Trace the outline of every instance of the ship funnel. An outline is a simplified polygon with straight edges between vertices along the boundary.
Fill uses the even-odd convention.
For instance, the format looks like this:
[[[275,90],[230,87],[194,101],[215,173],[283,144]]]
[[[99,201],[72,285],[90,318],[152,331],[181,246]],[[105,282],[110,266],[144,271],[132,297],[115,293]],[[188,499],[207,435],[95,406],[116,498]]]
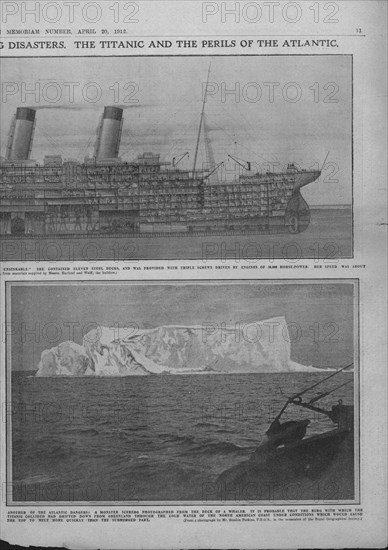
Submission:
[[[96,146],[95,149],[95,156],[97,160],[118,158],[120,144],[123,120],[123,109],[116,107],[109,106],[104,108],[104,112],[98,129]]]
[[[32,108],[23,107],[19,108],[18,107],[11,127],[7,151],[7,159],[13,161],[23,161],[29,159],[31,151],[35,124],[35,120],[36,110]]]

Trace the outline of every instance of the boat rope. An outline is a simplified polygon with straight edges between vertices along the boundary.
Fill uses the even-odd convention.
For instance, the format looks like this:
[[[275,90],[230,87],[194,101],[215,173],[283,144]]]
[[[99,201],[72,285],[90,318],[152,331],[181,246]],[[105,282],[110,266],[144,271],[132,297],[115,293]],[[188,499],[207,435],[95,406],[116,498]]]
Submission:
[[[271,162],[263,156],[256,152],[251,149],[245,145],[236,140],[236,136],[234,135],[233,135],[222,127],[212,120],[212,124],[216,127],[227,136],[232,139],[234,143],[239,145],[242,149],[244,149],[254,156],[267,163]],[[226,115],[233,121],[236,122],[236,120],[239,120],[231,116],[231,114],[227,111],[225,111]],[[253,138],[248,132],[244,131],[244,135],[248,136],[253,142],[254,140]],[[221,108],[225,109],[223,106]]]
[[[89,136],[89,139],[86,145],[83,149],[81,149],[76,159],[80,161],[85,158],[89,149],[90,148],[95,137],[94,133]]]
[[[291,401],[299,397],[300,397],[309,391],[322,383],[327,380],[328,380],[334,376],[335,376],[341,372],[353,366],[353,363],[350,364],[345,366],[337,370],[328,376],[312,385],[301,392],[295,394],[288,399],[291,400]]]
[[[288,397],[286,402],[283,406],[281,410],[275,418],[273,422],[277,422],[287,408],[289,404],[294,403],[292,404],[297,404],[301,405],[302,403],[301,396],[322,383],[327,380],[335,376],[341,372],[353,366],[353,363],[342,367],[323,379],[315,383],[301,392],[297,393],[290,397]],[[334,391],[345,384],[343,384],[332,390],[326,394],[320,395],[315,401]],[[349,381],[345,383],[349,383]]]
[[[60,145],[59,144],[51,135],[46,132],[38,125],[37,124],[35,132],[36,131],[38,131],[48,142],[55,149],[56,153],[63,157],[63,152]]]
[[[348,381],[340,385],[335,388],[321,394],[311,399],[308,403],[309,404],[311,404],[329,395],[339,389],[351,383],[354,380],[348,380]]]

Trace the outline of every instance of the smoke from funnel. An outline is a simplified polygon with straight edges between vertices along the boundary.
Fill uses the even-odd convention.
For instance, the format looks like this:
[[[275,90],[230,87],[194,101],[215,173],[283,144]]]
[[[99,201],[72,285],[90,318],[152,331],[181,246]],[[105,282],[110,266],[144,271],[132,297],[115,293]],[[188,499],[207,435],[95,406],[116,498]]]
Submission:
[[[98,130],[97,140],[95,152],[96,159],[102,159],[117,158],[121,140],[123,109],[116,107],[105,107],[101,123]]]
[[[28,160],[30,155],[34,130],[36,111],[35,109],[24,107],[17,108],[16,116],[11,130],[10,143],[7,157],[9,160],[18,161]]]

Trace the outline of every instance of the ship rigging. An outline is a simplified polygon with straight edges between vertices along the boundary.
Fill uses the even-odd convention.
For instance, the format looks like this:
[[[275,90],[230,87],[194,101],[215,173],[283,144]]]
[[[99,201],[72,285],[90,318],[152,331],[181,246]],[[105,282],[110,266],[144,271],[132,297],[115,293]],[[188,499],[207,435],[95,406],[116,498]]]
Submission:
[[[228,181],[219,173],[223,162],[216,163],[205,112],[210,72],[210,65],[203,97],[192,169],[181,169],[180,164],[190,154],[186,152],[170,162],[161,161],[161,154],[145,151],[132,161],[124,161],[119,155],[124,122],[123,109],[115,106],[105,106],[98,128],[93,157],[86,157],[83,162],[75,160],[63,160],[59,154],[45,156],[42,164],[31,158],[38,109],[19,107],[12,122],[5,157],[0,164],[0,235],[5,236],[20,235],[29,236],[111,234],[144,235],[191,235],[243,233],[263,234],[272,233],[298,233],[307,229],[310,222],[310,211],[300,192],[301,188],[316,180],[322,174],[320,169],[302,170],[290,163],[285,171],[265,173],[252,172],[250,161],[242,162],[235,156],[228,156],[245,169],[236,181]],[[205,166],[198,168],[199,146],[203,134],[205,148]]]
[[[353,363],[337,369],[328,376],[287,398],[286,402],[265,433],[262,441],[249,459],[234,466],[223,472],[218,478],[216,483],[220,499],[238,487],[255,487],[260,489],[260,495],[269,487],[280,487],[282,501],[290,499],[288,492],[281,489],[292,484],[297,484],[301,497],[305,500],[329,499],[327,494],[322,495],[322,488],[328,483],[330,488],[334,486],[337,492],[330,498],[353,499],[355,494],[354,474],[355,470],[354,441],[354,404],[344,404],[342,398],[329,409],[316,406],[316,402],[353,383],[353,377],[305,401],[302,400],[302,396],[353,366]],[[290,420],[280,423],[282,416],[290,404],[312,411],[329,419],[334,427],[306,437],[307,430],[310,423],[310,419]],[[266,499],[274,498],[274,494]]]

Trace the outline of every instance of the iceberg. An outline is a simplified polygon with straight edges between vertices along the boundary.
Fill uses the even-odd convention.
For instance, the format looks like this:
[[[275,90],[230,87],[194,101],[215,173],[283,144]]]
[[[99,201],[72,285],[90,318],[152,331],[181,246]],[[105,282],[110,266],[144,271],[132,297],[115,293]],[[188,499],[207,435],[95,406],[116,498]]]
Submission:
[[[94,375],[95,371],[93,363],[86,351],[83,347],[71,341],[60,343],[57,347],[42,351],[41,358],[36,376],[46,377],[55,376],[83,376]]]
[[[214,323],[205,323],[201,326],[161,326],[156,328],[131,330],[114,327],[97,327],[84,336],[82,345],[72,342],[65,342],[54,348],[43,351],[36,376],[132,376],[224,373],[315,372],[321,370],[291,361],[291,341],[285,317],[277,317],[267,320],[246,324],[238,323],[234,326],[218,325]]]

